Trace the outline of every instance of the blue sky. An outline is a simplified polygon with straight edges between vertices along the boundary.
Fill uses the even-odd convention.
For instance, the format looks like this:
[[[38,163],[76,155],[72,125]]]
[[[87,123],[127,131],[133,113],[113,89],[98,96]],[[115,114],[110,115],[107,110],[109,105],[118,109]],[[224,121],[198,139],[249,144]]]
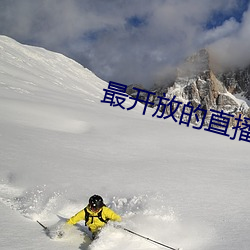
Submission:
[[[249,0],[241,0],[239,1],[238,2],[236,8],[234,8],[228,13],[224,13],[223,10],[217,10],[213,12],[212,11],[211,18],[207,21],[206,28],[209,29],[216,28],[217,26],[221,26],[226,21],[224,20],[228,20],[233,17],[237,22],[241,23],[242,21],[243,16],[244,12],[246,12],[248,8]]]
[[[173,70],[183,59],[202,48],[210,48],[217,61],[226,64],[245,64],[250,63],[248,53],[250,49],[250,19],[249,0],[119,0],[46,0],[42,1],[24,0],[0,0],[0,34],[9,36],[20,42],[38,46],[62,53],[76,60],[106,81],[115,81],[127,84],[140,83],[149,86],[156,82],[165,82]]]

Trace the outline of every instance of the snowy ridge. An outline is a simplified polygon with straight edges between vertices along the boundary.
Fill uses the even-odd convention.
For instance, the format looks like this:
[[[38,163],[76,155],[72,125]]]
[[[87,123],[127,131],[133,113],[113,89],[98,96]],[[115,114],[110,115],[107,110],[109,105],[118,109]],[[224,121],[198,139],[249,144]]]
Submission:
[[[8,85],[5,87],[21,93],[34,94],[39,90],[36,87],[41,87],[43,91],[47,89],[50,91],[55,90],[58,92],[65,92],[66,89],[77,93],[76,94],[83,93],[91,97],[101,98],[98,94],[100,94],[102,88],[106,86],[105,82],[97,78],[95,84],[90,84],[90,79],[95,77],[93,73],[74,61],[60,54],[48,51],[42,48],[23,45],[7,37],[1,36],[0,42],[1,68],[1,85]],[[17,79],[17,83],[12,81],[10,87],[10,80],[14,80]],[[13,79],[9,78],[12,74]],[[92,92],[97,92],[96,95]],[[84,80],[84,86],[82,83]]]
[[[68,219],[86,205],[90,195],[97,194],[102,195],[106,204],[122,216],[122,225],[143,235],[174,247],[180,247],[186,250],[211,250],[216,248],[222,250],[249,249],[249,226],[246,222],[249,217],[249,165],[248,142],[231,141],[225,137],[200,130],[189,129],[170,120],[152,119],[149,108],[143,117],[143,105],[137,105],[135,109],[129,111],[100,102],[104,95],[103,89],[108,85],[82,66],[61,55],[39,48],[22,45],[9,38],[1,36],[0,41],[0,187],[1,234],[0,245],[2,249],[75,249],[110,250],[163,249],[158,246],[109,225],[101,232],[100,238],[91,243],[85,234],[84,221],[72,227],[63,239],[49,239],[35,220],[41,221],[51,228],[55,228],[60,223],[58,215]],[[134,103],[128,99],[127,106]],[[8,240],[15,235],[13,241]]]

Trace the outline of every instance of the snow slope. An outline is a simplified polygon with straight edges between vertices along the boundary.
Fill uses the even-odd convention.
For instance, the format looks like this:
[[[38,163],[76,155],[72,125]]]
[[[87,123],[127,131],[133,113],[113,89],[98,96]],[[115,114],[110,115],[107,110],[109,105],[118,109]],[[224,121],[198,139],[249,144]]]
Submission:
[[[214,249],[227,250],[248,250],[250,246],[250,215],[250,195],[249,143],[232,139],[202,130],[197,130],[166,120],[151,117],[152,111],[147,110],[146,115],[142,115],[143,107],[138,104],[136,108],[129,111],[100,102],[103,98],[107,84],[82,66],[62,55],[39,48],[22,45],[7,37],[0,36],[0,198],[1,224],[0,249],[79,249],[102,250],[106,249],[137,250],[163,249],[161,247],[109,225],[104,229],[97,240],[91,244],[85,235],[83,223],[68,230],[63,239],[50,239],[36,222],[37,219],[52,228],[60,222],[57,215],[68,218],[84,207],[87,203],[89,196],[96,193],[102,195],[107,205],[113,209],[123,217],[123,226],[138,233],[173,247],[180,247],[186,250],[210,250]],[[127,107],[132,106],[132,100],[126,100]]]

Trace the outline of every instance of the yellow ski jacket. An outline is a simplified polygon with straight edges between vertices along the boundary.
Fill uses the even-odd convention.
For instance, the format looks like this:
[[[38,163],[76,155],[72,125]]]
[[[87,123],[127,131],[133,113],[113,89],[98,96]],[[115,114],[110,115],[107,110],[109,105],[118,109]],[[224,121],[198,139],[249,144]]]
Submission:
[[[96,232],[106,224],[105,221],[111,220],[120,222],[121,221],[121,217],[112,210],[109,208],[105,206],[103,206],[99,211],[95,212],[91,211],[88,207],[85,208],[89,214],[89,216],[88,221],[85,221],[86,224],[92,233],[94,233]],[[73,216],[67,221],[67,224],[69,224],[73,225],[80,221],[81,220],[85,220],[85,210],[83,209]],[[99,216],[101,211],[101,216],[102,220],[101,221],[98,217],[98,214]]]

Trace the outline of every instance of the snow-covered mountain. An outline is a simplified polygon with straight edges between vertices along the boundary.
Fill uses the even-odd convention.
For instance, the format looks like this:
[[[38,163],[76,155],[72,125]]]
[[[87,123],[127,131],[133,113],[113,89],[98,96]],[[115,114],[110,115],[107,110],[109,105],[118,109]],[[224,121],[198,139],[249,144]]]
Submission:
[[[250,110],[249,106],[250,102],[249,95],[250,88],[249,87],[250,82],[249,79],[249,68],[238,70],[234,70],[223,72],[217,71],[212,61],[209,51],[204,48],[193,55],[189,57],[178,67],[175,81],[170,86],[162,84],[160,86],[155,85],[150,91],[156,95],[150,97],[150,101],[154,103],[153,107],[158,106],[158,96],[162,96],[165,92],[165,97],[171,100],[176,96],[176,101],[180,101],[182,103],[175,114],[175,118],[180,118],[184,105],[190,102],[195,110],[200,105],[201,108],[207,110],[208,112],[205,123],[208,126],[211,115],[210,109],[221,111],[221,110],[234,116],[241,114],[245,117],[250,117]],[[170,114],[170,107],[168,107],[165,112],[166,114]],[[194,123],[197,121],[193,115],[192,122]],[[233,118],[231,121],[231,126],[235,125]],[[130,91],[130,94],[134,94],[135,91]],[[198,118],[201,118],[201,113]]]
[[[102,195],[106,204],[122,216],[124,227],[174,248],[181,247],[185,250],[233,250],[237,249],[248,250],[250,245],[249,235],[250,195],[249,148],[248,141],[231,140],[227,137],[202,130],[197,131],[191,127],[181,126],[169,119],[164,120],[151,116],[155,109],[147,109],[146,114],[142,115],[144,106],[138,103],[133,110],[122,109],[102,102],[107,84],[82,66],[62,55],[39,48],[22,45],[8,37],[0,36],[0,194],[1,229],[0,249],[35,249],[130,250],[142,249],[146,250],[163,249],[160,246],[122,230],[109,225],[102,231],[99,238],[92,243],[85,235],[86,229],[83,222],[67,231],[62,239],[49,239],[35,220],[38,220],[53,229],[57,222],[64,223],[57,215],[68,219],[87,204],[89,196],[96,193]],[[127,99],[123,106],[128,107],[133,105],[133,100]],[[232,135],[235,131],[229,130]]]

